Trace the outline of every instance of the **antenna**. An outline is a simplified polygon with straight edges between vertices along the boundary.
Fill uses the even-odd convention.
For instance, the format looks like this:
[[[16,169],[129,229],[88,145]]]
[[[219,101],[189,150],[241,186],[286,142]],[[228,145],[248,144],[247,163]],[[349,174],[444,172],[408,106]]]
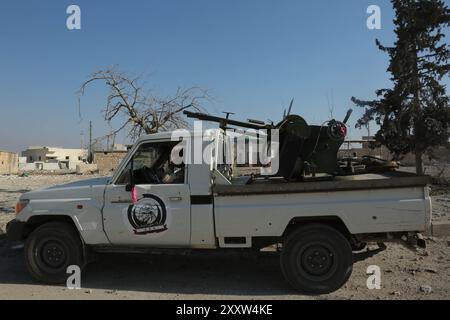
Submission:
[[[294,102],[294,98],[293,98],[290,103],[289,109],[288,110],[287,115],[288,117],[291,113]]]
[[[334,112],[335,108],[334,99],[334,92],[332,88],[331,90],[331,99],[330,96],[328,92],[327,92],[326,96],[327,100],[328,109],[330,113],[330,117],[333,118],[334,118]],[[330,102],[330,98],[331,100]]]
[[[285,109],[284,108],[282,120],[284,121],[288,116],[290,116],[292,109],[294,101],[294,99],[292,99],[290,103],[289,108],[287,110]]]

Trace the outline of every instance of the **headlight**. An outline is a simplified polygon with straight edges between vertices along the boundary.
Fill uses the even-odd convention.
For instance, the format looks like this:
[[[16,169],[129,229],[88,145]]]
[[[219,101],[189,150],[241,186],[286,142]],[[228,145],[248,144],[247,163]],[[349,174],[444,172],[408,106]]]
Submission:
[[[16,215],[20,213],[29,203],[29,200],[21,200],[16,204],[15,213],[16,211]]]

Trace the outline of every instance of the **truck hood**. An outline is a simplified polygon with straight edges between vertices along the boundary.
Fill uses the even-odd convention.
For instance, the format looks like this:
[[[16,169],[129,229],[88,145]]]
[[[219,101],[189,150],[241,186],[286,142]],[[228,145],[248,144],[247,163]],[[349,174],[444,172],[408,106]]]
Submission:
[[[84,187],[88,186],[93,187],[91,186],[105,185],[110,181],[112,177],[102,177],[98,178],[95,178],[84,180],[77,181],[59,185],[54,186],[45,188],[39,190],[53,190],[63,188],[69,188]]]
[[[72,182],[68,183],[45,188],[40,189],[23,194],[20,199],[25,199],[29,200],[38,199],[50,199],[48,198],[57,199],[65,198],[84,197],[88,198],[92,197],[92,190],[93,188],[97,189],[105,186],[108,184],[112,177],[103,177],[99,178],[96,178]]]

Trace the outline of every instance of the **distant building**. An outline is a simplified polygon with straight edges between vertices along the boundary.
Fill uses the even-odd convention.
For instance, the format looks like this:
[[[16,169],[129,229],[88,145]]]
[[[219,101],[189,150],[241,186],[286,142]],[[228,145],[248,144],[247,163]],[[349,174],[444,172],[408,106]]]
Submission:
[[[84,149],[68,149],[56,147],[40,146],[31,146],[26,150],[22,152],[22,157],[26,157],[26,163],[58,164],[61,169],[65,168],[72,169],[76,169],[76,165],[83,162],[86,162],[88,155],[88,151]]]
[[[17,174],[18,172],[18,168],[19,158],[17,153],[9,152],[0,150],[0,174]]]

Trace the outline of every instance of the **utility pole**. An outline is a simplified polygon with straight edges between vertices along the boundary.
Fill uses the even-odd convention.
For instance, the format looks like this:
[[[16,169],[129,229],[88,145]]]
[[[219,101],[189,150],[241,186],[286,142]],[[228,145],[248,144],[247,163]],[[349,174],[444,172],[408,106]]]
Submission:
[[[92,121],[90,121],[89,124],[89,148],[88,152],[89,152],[88,158],[88,162],[91,163],[92,163],[93,158],[92,155]]]
[[[84,134],[83,130],[81,130],[80,135],[80,149],[84,149]]]
[[[116,134],[117,133],[113,133],[112,140],[111,150],[112,150],[115,144]]]

